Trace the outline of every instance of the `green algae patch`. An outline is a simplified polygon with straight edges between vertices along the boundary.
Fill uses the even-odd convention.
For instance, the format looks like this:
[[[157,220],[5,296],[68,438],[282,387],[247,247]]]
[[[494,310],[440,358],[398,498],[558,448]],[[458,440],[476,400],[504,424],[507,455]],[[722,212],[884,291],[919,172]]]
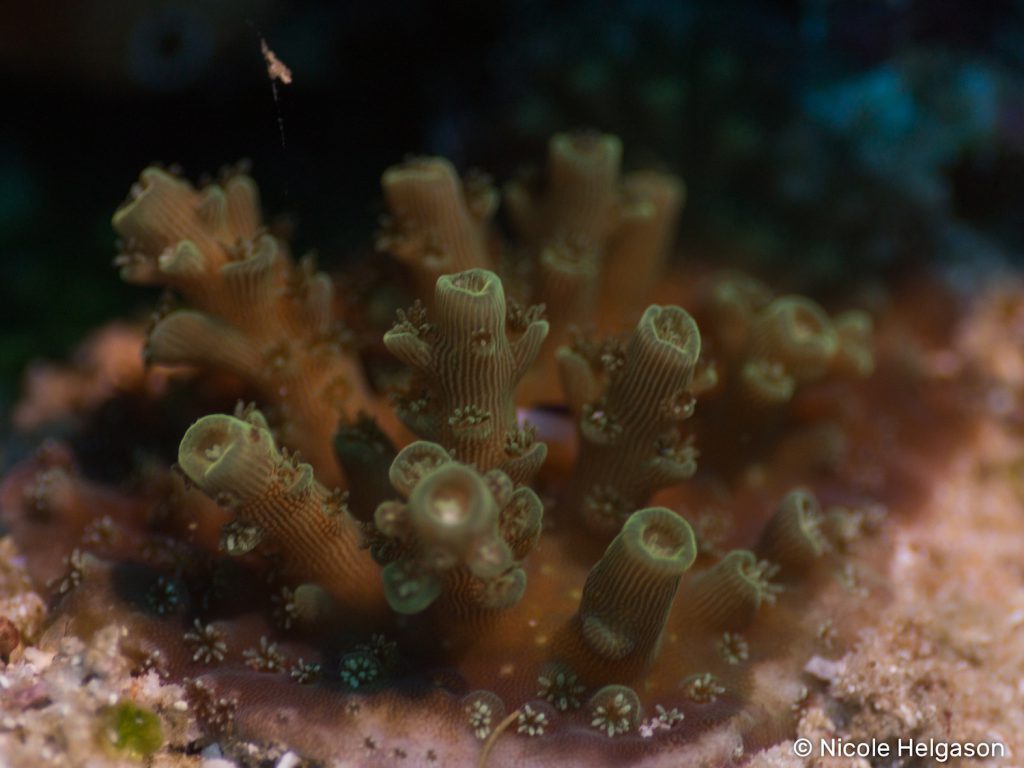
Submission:
[[[159,719],[156,714],[129,701],[125,701],[106,709],[104,713],[104,724],[101,733],[101,741],[119,753],[139,758],[146,758],[156,752],[164,741],[163,730]]]

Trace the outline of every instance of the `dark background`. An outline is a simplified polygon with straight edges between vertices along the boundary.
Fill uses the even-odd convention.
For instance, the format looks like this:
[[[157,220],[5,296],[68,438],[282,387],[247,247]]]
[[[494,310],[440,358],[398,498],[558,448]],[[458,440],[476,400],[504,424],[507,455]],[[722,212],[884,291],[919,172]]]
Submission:
[[[120,283],[110,265],[115,249],[109,218],[147,162],[178,163],[191,179],[243,158],[251,159],[268,214],[294,214],[297,252],[315,248],[328,268],[369,247],[380,206],[378,174],[410,152],[446,154],[460,166],[481,166],[503,179],[522,162],[541,160],[546,135],[565,128],[594,127],[624,136],[627,165],[661,165],[684,175],[691,195],[683,226],[683,256],[689,242],[726,248],[757,272],[818,292],[838,291],[850,280],[928,265],[965,281],[970,270],[1015,262],[1024,234],[1024,2],[986,0],[845,0],[688,2],[683,0],[404,2],[335,2],[95,0],[25,3],[5,0],[0,15],[0,74],[4,85],[0,141],[0,409],[14,397],[20,372],[33,357],[62,357],[87,329],[112,316],[142,312],[154,295]],[[273,93],[260,52],[261,36],[293,71],[295,81]]]

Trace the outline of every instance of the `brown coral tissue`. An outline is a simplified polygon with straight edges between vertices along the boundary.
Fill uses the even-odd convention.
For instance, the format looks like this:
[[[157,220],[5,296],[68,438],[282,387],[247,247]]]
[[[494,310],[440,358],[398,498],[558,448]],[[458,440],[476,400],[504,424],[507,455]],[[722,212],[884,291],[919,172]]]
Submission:
[[[795,740],[987,742],[1024,752],[1019,681],[1024,661],[999,641],[1024,622],[1020,563],[1024,387],[1024,291],[1010,280],[967,297],[926,275],[859,287],[824,302],[728,267],[725,257],[673,255],[674,233],[686,196],[682,180],[656,171],[623,172],[623,144],[610,134],[564,133],[551,138],[544,170],[497,187],[480,173],[461,175],[447,159],[420,156],[383,171],[386,209],[370,263],[328,276],[266,224],[255,180],[236,168],[201,186],[163,168],[146,168],[113,216],[121,279],[167,291],[147,329],[125,323],[92,338],[76,363],[33,369],[16,420],[25,435],[65,426],[2,478],[0,583],[0,762],[11,765],[406,766],[838,766],[794,751]],[[122,413],[115,429],[97,413]]]

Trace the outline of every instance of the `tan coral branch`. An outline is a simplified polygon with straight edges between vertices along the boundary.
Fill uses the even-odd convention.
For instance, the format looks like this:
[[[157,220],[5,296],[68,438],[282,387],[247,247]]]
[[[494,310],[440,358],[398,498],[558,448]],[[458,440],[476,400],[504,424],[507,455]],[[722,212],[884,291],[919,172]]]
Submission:
[[[288,567],[297,578],[317,582],[349,609],[372,614],[384,607],[377,566],[359,544],[359,530],[345,510],[338,495],[317,481],[309,464],[297,462],[279,450],[260,412],[249,410],[235,416],[217,415],[204,416],[187,430],[179,449],[179,464],[190,479],[212,498],[237,513],[235,522],[222,538],[228,552],[245,553],[267,539],[281,548]]]

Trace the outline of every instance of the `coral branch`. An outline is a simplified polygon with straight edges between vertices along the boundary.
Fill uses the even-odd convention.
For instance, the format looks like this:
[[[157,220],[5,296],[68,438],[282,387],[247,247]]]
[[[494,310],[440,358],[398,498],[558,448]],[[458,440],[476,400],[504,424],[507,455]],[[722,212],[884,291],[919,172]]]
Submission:
[[[617,331],[635,322],[655,281],[662,270],[685,197],[685,188],[680,180],[672,176],[656,172],[636,172],[626,176],[623,183],[623,204],[619,226],[610,239],[602,270],[598,303],[601,310],[596,319],[601,329]]]
[[[545,321],[527,313],[521,325],[516,323],[517,317],[507,310],[503,287],[496,274],[483,270],[473,270],[438,278],[435,294],[435,324],[429,322],[423,309],[410,310],[383,339],[389,350],[413,370],[412,396],[399,403],[398,414],[410,429],[452,451],[461,461],[473,464],[481,471],[499,468],[521,483],[531,478],[543,462],[547,446],[534,441],[530,430],[518,424],[513,396],[516,385],[532,361],[549,328]]]
[[[543,507],[534,493],[525,487],[515,488],[508,476],[496,469],[483,474],[453,460],[440,445],[419,441],[400,451],[390,471],[394,488],[407,498],[407,502],[386,502],[376,509],[375,522],[380,533],[399,542],[400,556],[384,568],[385,593],[391,607],[400,613],[421,613],[443,594],[444,609],[459,618],[515,605],[525,589],[526,577],[519,564],[538,541]]]
[[[700,574],[689,584],[685,598],[688,613],[699,625],[712,630],[739,631],[750,625],[763,603],[773,603],[780,588],[769,580],[778,570],[777,566],[757,559],[753,553],[745,550],[733,550],[707,571]]]
[[[510,182],[505,191],[505,200],[511,225],[526,242],[540,245],[562,237],[580,238],[596,245],[602,243],[616,222],[610,216],[618,201],[619,171],[623,146],[616,136],[591,133],[556,134],[549,142],[547,184],[543,190],[532,190],[520,182]]]
[[[533,300],[546,306],[552,331],[536,366],[524,384],[523,399],[530,402],[546,400],[557,373],[553,352],[568,340],[572,327],[588,327],[596,322],[617,330],[638,311],[666,252],[682,201],[682,185],[670,176],[649,172],[620,177],[622,146],[615,136],[588,133],[558,134],[550,140],[546,182],[537,188],[519,180],[506,186],[504,202],[512,228],[527,245],[533,258]]]
[[[317,582],[350,609],[373,613],[382,604],[377,568],[368,554],[359,548],[358,528],[345,511],[337,492],[331,492],[314,478],[312,468],[279,451],[261,413],[248,409],[233,416],[219,415],[204,416],[187,430],[179,449],[179,464],[190,479],[208,495],[237,514],[235,520],[224,533],[223,542],[229,553],[241,554],[257,546],[265,537],[279,545],[296,577]]]
[[[250,178],[238,174],[201,190],[159,169],[145,169],[128,202],[114,214],[113,226],[124,238],[124,253],[117,259],[123,278],[130,282],[164,285],[179,292],[194,307],[164,316],[154,325],[147,343],[148,360],[161,363],[184,363],[228,369],[255,386],[272,410],[282,443],[301,451],[325,481],[335,484],[342,480],[329,443],[340,417],[367,406],[367,389],[357,362],[346,351],[345,339],[333,316],[333,285],[326,275],[315,271],[311,261],[293,264],[277,240],[261,231],[257,189]]]
[[[569,403],[579,419],[580,452],[566,498],[566,508],[577,513],[592,532],[615,534],[631,511],[646,503],[652,492],[690,477],[695,470],[696,452],[682,434],[679,424],[693,413],[692,381],[702,342],[695,321],[681,308],[652,306],[647,309],[620,356],[604,354],[595,360],[592,350],[563,348],[558,355]],[[598,379],[603,375],[608,379],[604,387]]]
[[[662,634],[682,576],[694,561],[697,549],[693,531],[685,520],[667,508],[648,508],[632,514],[599,561],[591,570],[586,581],[577,618],[579,632],[587,646],[607,663],[615,663],[617,668],[629,666],[633,673],[646,669],[653,661],[658,651]]]
[[[796,489],[786,495],[764,529],[757,550],[759,555],[779,565],[785,575],[792,575],[807,569],[825,552],[826,540],[821,530],[822,520],[820,505],[812,493],[804,489]]]
[[[437,277],[474,268],[492,268],[493,260],[489,244],[488,226],[498,204],[498,194],[485,177],[473,175],[462,182],[449,162],[441,158],[417,158],[389,168],[382,176],[382,185],[391,215],[384,223],[376,241],[378,249],[387,251],[409,266],[413,273],[420,298],[427,303],[433,299]]]

